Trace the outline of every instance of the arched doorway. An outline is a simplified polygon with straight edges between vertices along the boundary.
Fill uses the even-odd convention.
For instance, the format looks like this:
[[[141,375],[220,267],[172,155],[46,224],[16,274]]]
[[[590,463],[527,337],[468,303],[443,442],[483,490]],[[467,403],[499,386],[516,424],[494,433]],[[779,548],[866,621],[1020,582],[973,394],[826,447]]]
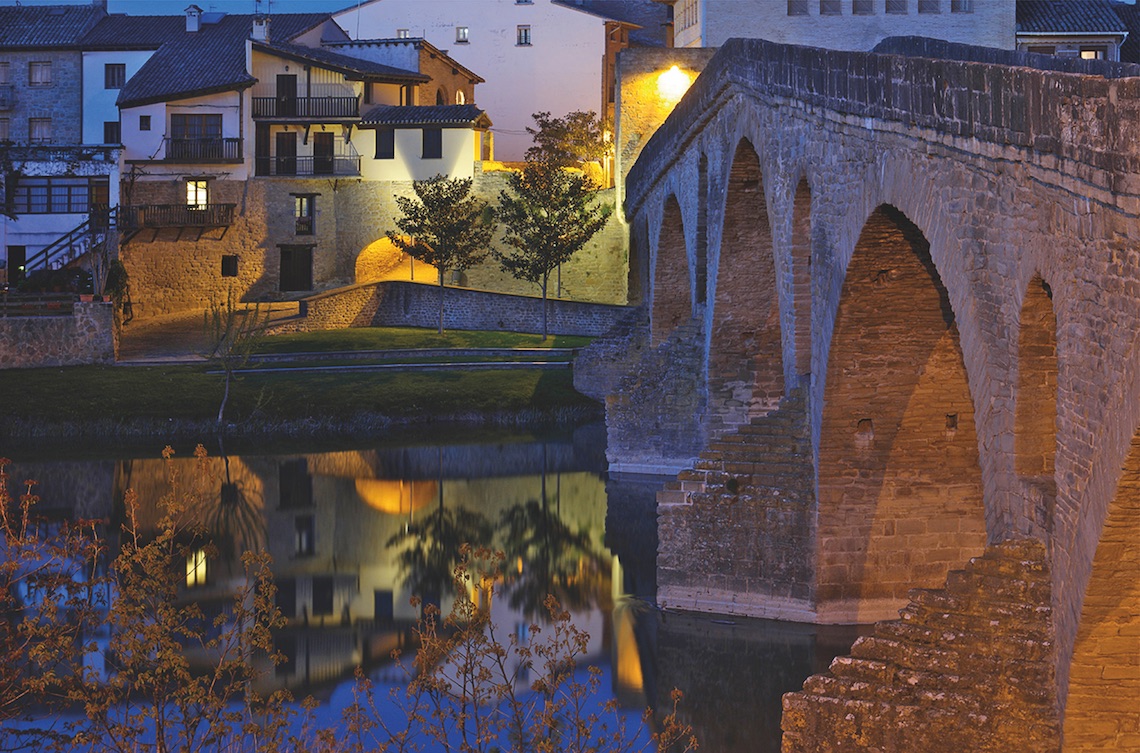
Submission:
[[[896,209],[883,204],[867,219],[846,272],[828,358],[819,453],[818,610],[839,620],[869,621],[892,616],[913,587],[941,585],[949,570],[981,552],[985,543],[983,495],[973,408],[953,311],[921,230]]]

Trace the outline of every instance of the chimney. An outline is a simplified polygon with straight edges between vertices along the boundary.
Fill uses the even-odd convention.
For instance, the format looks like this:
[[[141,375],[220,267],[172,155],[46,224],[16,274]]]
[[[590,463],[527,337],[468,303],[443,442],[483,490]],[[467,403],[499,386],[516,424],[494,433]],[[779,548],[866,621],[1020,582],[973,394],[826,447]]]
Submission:
[[[92,6],[96,9],[100,10],[106,13],[107,9],[107,0],[92,0]]]
[[[199,32],[201,25],[201,21],[202,9],[195,5],[190,5],[185,9],[186,17],[186,32]]]
[[[251,37],[254,41],[269,42],[269,26],[270,20],[269,16],[263,15],[255,15],[253,19],[252,35]]]

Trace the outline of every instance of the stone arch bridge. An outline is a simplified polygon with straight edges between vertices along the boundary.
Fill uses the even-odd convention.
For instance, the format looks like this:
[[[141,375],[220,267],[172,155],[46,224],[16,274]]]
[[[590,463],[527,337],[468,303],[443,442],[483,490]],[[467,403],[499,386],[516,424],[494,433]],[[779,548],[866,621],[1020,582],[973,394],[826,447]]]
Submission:
[[[897,38],[872,53],[826,51],[743,39],[726,43],[648,144],[628,176],[625,207],[631,234],[631,299],[644,305],[645,320],[625,332],[625,373],[606,390],[612,468],[680,472],[659,496],[659,599],[669,607],[817,622],[870,622],[901,614],[785,701],[785,750],[1054,750],[1140,747],[1140,189],[1140,69]],[[594,365],[617,349],[597,346]]]

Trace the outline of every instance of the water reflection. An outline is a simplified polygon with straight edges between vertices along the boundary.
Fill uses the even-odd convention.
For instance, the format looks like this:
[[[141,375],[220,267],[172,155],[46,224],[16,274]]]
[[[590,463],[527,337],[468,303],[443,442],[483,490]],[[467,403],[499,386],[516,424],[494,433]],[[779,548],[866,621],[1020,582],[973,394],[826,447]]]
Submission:
[[[157,503],[175,482],[193,501],[182,524],[206,533],[186,558],[186,594],[214,615],[241,584],[240,555],[245,550],[267,551],[272,558],[280,608],[288,623],[275,640],[287,662],[267,669],[268,687],[288,687],[324,698],[360,664],[381,679],[393,676],[388,667],[392,648],[411,647],[411,630],[421,611],[410,602],[413,593],[448,611],[454,598],[451,575],[461,543],[490,546],[507,554],[502,596],[490,605],[495,623],[525,640],[529,624],[542,617],[542,600],[552,592],[574,613],[576,622],[590,637],[585,660],[608,667],[612,693],[625,709],[668,708],[670,690],[677,686],[687,693],[682,715],[697,728],[703,751],[779,751],[780,697],[849,648],[854,631],[658,612],[654,605],[657,538],[655,496],[662,479],[605,477],[599,438],[586,433],[556,440],[384,447],[277,455],[239,454],[206,459],[207,483],[198,483],[194,457],[77,461],[21,461],[13,464],[13,479],[39,477],[45,502],[74,501],[78,514],[111,518],[113,532],[125,518],[124,490],[134,489],[141,503],[136,515],[140,528],[154,529],[161,513]]]

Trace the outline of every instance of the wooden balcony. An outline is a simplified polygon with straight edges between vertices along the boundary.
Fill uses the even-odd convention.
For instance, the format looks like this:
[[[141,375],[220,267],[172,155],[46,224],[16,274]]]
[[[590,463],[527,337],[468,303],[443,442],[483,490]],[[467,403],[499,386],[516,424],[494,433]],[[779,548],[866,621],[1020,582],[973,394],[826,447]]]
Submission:
[[[217,228],[227,228],[234,223],[236,204],[210,204],[197,206],[173,204],[175,205],[146,205],[120,206],[118,216],[118,224],[121,231],[131,237],[143,230],[159,230],[172,228],[180,230],[189,229],[201,231]]]
[[[260,157],[256,159],[255,167],[257,176],[360,176],[361,159],[359,155],[336,155],[331,156],[267,157]]]
[[[359,118],[359,98],[351,96],[347,97],[252,97],[253,118],[258,119],[296,119],[322,121]]]
[[[241,162],[244,158],[241,138],[218,138],[186,139],[166,138],[164,141],[166,162],[196,163]]]

